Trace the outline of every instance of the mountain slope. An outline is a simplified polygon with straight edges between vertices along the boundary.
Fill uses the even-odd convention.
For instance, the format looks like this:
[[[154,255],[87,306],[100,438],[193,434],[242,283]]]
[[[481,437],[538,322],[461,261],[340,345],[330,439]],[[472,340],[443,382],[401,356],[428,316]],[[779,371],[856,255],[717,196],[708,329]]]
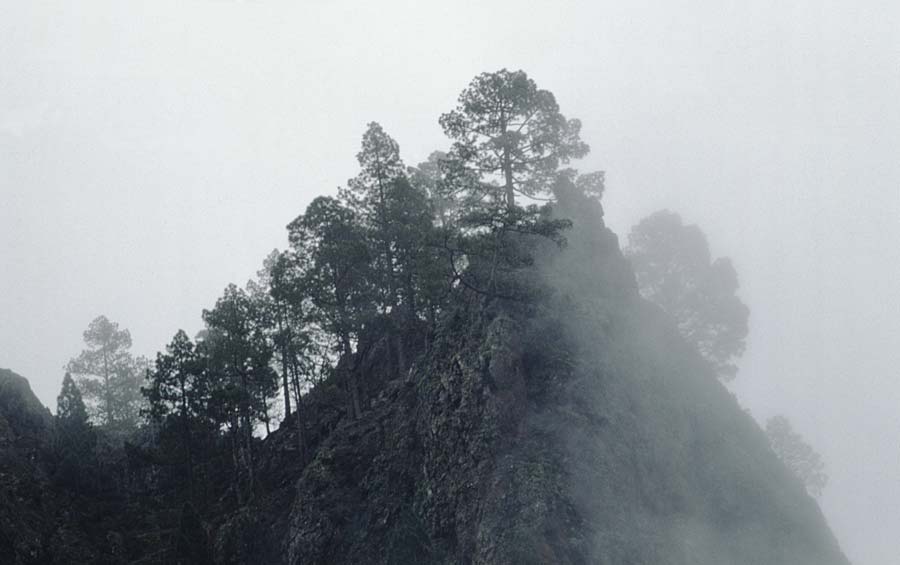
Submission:
[[[85,542],[85,537],[70,512],[70,503],[64,493],[60,493],[52,484],[50,454],[52,438],[52,416],[33,394],[26,379],[7,369],[0,369],[0,562],[15,564],[37,564],[93,561],[96,555]]]
[[[374,330],[359,343],[359,355],[303,399],[305,457],[297,447],[296,420],[287,422],[258,445],[255,494],[239,508],[227,494],[215,499],[202,516],[172,494],[154,491],[152,458],[142,463],[136,446],[110,457],[107,472],[120,478],[113,493],[65,493],[52,478],[52,420],[20,376],[0,370],[0,563],[107,563],[492,564],[842,565],[847,563],[814,500],[776,458],[763,433],[661,311],[640,298],[615,236],[603,226],[600,204],[576,194],[560,194],[556,213],[574,222],[563,250],[543,240],[534,245],[535,264],[518,274],[534,289],[531,300],[508,301],[460,291],[433,332],[413,327],[401,338],[412,365],[400,372],[391,339]],[[346,371],[358,371],[367,401],[361,419],[348,418],[344,391]]]
[[[339,426],[324,440],[300,478],[287,524],[283,526],[283,555],[288,563],[439,563],[830,564],[847,563],[815,502],[774,456],[763,433],[658,309],[640,299],[614,235],[603,226],[598,205],[571,195],[560,202],[561,215],[575,219],[565,250],[545,249],[532,276],[543,279],[547,292],[534,304],[504,303],[473,296],[459,302],[443,321],[435,342],[409,374],[389,382],[360,421]]]

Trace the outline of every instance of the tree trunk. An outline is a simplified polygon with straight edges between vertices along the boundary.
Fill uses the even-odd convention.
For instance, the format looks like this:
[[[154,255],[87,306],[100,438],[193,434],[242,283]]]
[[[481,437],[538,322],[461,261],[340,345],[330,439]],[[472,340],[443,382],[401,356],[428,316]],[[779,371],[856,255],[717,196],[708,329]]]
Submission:
[[[247,457],[248,489],[249,497],[252,499],[255,488],[255,476],[253,446],[252,444],[253,440],[253,432],[252,427],[248,426],[244,436],[247,443]]]
[[[232,488],[234,489],[237,505],[242,507],[243,501],[242,490],[240,484],[240,465],[238,453],[239,448],[237,435],[238,431],[236,418],[232,417],[232,424],[231,437],[232,451],[233,473]]]
[[[359,419],[361,416],[361,403],[359,386],[356,371],[351,368],[345,369],[348,373],[347,380],[349,391],[351,412],[353,419]],[[344,366],[347,367],[352,355],[352,347],[348,336],[345,332],[341,337],[342,343],[343,355],[345,359]]]
[[[288,347],[289,340],[286,334],[283,321],[279,319],[279,331],[283,340],[282,347],[282,374],[285,411],[284,417],[286,421],[291,415],[291,406],[289,385],[288,366],[289,360],[288,356],[289,346]]]
[[[103,359],[104,363],[104,373],[103,377],[104,381],[105,419],[105,424],[109,427],[112,423],[111,400],[110,379],[108,363],[108,352],[104,349]]]
[[[514,183],[511,159],[508,146],[503,149],[503,158],[502,169],[504,174],[506,202],[508,212],[512,213],[515,208],[515,202]],[[501,130],[504,137],[507,132],[506,118],[501,115]]]
[[[292,359],[291,367],[292,369],[292,381],[296,396],[295,403],[295,418],[297,437],[297,443],[301,461],[305,463],[306,459],[305,446],[303,428],[302,393],[300,383],[300,373],[297,365],[296,360]]]
[[[390,240],[387,234],[387,228],[389,224],[389,220],[387,212],[387,197],[385,193],[385,183],[387,180],[379,173],[377,180],[379,201],[376,209],[378,227],[381,232],[382,243],[385,263],[384,269],[389,291],[389,302],[392,309],[395,308],[398,302],[398,296],[394,274],[394,258]]]
[[[193,504],[195,497],[194,464],[193,459],[192,437],[190,419],[187,408],[186,385],[182,379],[181,386],[181,397],[184,441],[187,454],[187,467],[189,483],[189,489],[190,499]]]
[[[515,199],[513,179],[511,167],[508,163],[508,157],[507,159],[507,163],[504,167],[505,171],[505,187],[507,210],[512,212],[516,206]]]

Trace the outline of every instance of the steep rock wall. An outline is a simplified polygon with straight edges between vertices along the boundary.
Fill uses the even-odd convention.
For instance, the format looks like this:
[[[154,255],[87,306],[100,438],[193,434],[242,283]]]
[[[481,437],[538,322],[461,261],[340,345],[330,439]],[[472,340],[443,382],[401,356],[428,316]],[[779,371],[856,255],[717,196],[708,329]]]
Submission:
[[[794,565],[847,563],[817,506],[773,455],[762,432],[660,311],[640,299],[616,239],[602,224],[599,206],[572,196],[560,199],[561,214],[575,221],[564,251],[549,247],[540,253],[533,276],[543,281],[546,293],[531,304],[506,303],[472,295],[458,303],[442,321],[437,338],[410,373],[388,382],[360,421],[342,423],[326,438],[300,477],[284,529],[282,555],[288,563],[440,563],[777,564]]]

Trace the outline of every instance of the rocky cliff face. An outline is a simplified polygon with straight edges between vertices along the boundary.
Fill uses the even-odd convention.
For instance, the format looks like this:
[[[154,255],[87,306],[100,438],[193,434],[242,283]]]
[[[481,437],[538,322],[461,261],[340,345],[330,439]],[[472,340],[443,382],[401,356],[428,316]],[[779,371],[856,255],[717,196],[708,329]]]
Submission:
[[[339,424],[319,445],[311,463],[301,472],[283,527],[278,557],[288,563],[427,563],[792,564],[838,564],[847,563],[814,501],[774,457],[762,432],[660,311],[639,299],[614,235],[603,227],[595,206],[572,201],[565,212],[576,224],[565,250],[546,249],[533,274],[544,282],[544,296],[533,304],[501,303],[474,296],[462,302],[443,320],[438,337],[408,374],[387,381],[360,422]]]
[[[52,439],[52,416],[33,394],[26,379],[7,369],[0,369],[0,563],[21,564],[36,564],[75,562],[90,562],[95,556],[86,543],[84,534],[71,516],[69,499],[52,486],[49,457]]]
[[[36,560],[42,544],[42,516],[31,508],[36,504],[40,505],[42,496],[41,481],[42,477],[36,459],[40,456],[50,416],[33,395],[26,380],[9,370],[0,369],[0,556],[22,555]]]
[[[565,250],[543,249],[528,276],[541,283],[538,300],[516,304],[472,295],[461,297],[442,319],[435,337],[426,343],[419,334],[406,336],[407,352],[418,352],[414,365],[400,373],[387,340],[374,336],[354,365],[367,386],[368,405],[359,421],[346,418],[339,381],[321,384],[304,399],[306,458],[300,456],[292,423],[266,438],[259,453],[259,495],[238,511],[183,522],[169,542],[173,551],[141,556],[142,562],[332,564],[539,564],[846,564],[815,502],[777,460],[760,430],[658,310],[640,300],[614,235],[603,227],[596,204],[562,199],[562,213],[576,222]],[[42,440],[48,417],[17,380],[10,380],[29,408],[4,400],[2,379],[0,389],[0,555],[35,556],[51,547],[78,546],[77,540],[52,539],[54,510],[28,512],[48,493],[39,465],[30,459]]]

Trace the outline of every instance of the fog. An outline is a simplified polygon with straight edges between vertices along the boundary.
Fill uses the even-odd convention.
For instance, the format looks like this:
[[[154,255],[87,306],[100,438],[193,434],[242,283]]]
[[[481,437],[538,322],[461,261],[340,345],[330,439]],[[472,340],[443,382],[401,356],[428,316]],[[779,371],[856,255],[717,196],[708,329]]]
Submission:
[[[66,361],[82,349],[81,332],[100,313],[132,330],[135,353],[153,355],[180,329],[199,330],[201,308],[210,307],[228,282],[242,283],[253,275],[270,249],[285,246],[285,227],[315,195],[332,192],[356,171],[355,155],[366,123],[376,119],[399,143],[407,165],[448,146],[437,120],[476,73],[504,68],[525,69],[540,87],[554,92],[564,114],[583,121],[582,137],[593,149],[579,168],[606,170],[605,218],[623,242],[631,225],[657,209],[670,208],[706,231],[714,254],[731,257],[741,279],[741,296],[751,310],[749,345],[732,390],[759,421],[782,412],[825,458],[831,480],[820,503],[846,554],[857,564],[892,564],[900,552],[900,249],[900,9],[894,3],[760,2],[573,3],[569,2],[447,2],[425,9],[420,3],[248,2],[36,5],[5,0],[0,25],[0,364],[28,377],[41,400],[54,407]]]

